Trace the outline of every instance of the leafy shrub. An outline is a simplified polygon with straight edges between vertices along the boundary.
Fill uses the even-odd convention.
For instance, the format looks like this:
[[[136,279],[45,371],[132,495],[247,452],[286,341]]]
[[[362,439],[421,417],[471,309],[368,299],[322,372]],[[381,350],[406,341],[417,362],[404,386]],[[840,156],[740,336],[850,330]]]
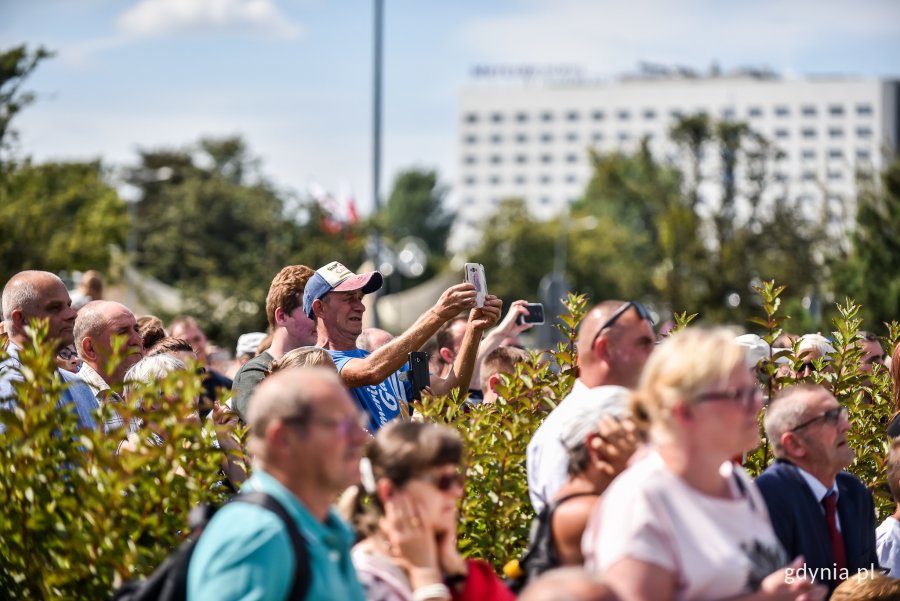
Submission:
[[[221,502],[223,493],[218,485],[220,452],[210,450],[208,434],[196,423],[184,420],[201,388],[199,378],[193,373],[175,373],[133,395],[154,402],[155,410],[141,411],[131,403],[118,409],[126,421],[140,412],[146,423],[154,423],[159,439],[151,442],[149,430],[143,427],[136,438],[136,451],[115,454],[124,434],[122,430],[106,435],[101,431],[80,431],[74,412],[59,410],[56,403],[65,385],[56,373],[53,347],[43,344],[45,330],[38,329],[27,347],[19,353],[24,381],[16,385],[18,398],[15,410],[0,412],[0,417],[7,430],[0,448],[0,501],[4,515],[0,523],[0,588],[9,599],[107,599],[116,581],[149,574],[181,541],[186,532],[188,510],[198,502]]]

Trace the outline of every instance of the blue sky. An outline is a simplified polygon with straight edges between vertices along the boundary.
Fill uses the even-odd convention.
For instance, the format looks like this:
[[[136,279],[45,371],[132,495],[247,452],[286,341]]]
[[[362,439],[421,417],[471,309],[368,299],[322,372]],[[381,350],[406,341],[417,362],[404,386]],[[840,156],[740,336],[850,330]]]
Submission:
[[[181,147],[205,135],[241,134],[262,161],[264,173],[283,189],[302,190],[313,180],[334,191],[346,182],[353,190],[364,213],[371,205],[372,0],[0,0],[0,47],[43,44],[59,54],[41,65],[29,83],[41,98],[14,122],[21,135],[20,151],[39,160],[101,158],[115,166],[135,161],[137,148]],[[385,0],[382,194],[386,194],[397,170],[414,166],[436,168],[448,185],[455,176],[457,101],[460,90],[471,83],[470,69],[477,64],[574,65],[593,76],[608,77],[634,70],[640,60],[705,68],[716,60],[725,70],[743,65],[767,66],[785,75],[842,74],[900,77],[900,0],[759,0],[755,2],[635,0]]]

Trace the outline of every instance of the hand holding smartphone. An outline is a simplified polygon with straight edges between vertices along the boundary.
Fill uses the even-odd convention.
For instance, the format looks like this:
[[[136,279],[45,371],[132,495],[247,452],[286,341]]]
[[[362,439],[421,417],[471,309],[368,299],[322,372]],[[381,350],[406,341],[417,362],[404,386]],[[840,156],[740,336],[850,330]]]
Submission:
[[[421,391],[430,385],[430,376],[428,362],[428,354],[424,352],[415,351],[409,353],[408,358],[409,372],[409,379],[412,385],[412,396],[414,400],[421,400]]]
[[[465,263],[465,281],[475,286],[476,292],[476,307],[483,308],[487,292],[486,282],[483,265],[476,263]]]
[[[544,309],[542,303],[529,303],[524,306],[528,312],[526,315],[520,315],[516,318],[516,322],[518,325],[531,324],[543,324],[545,320],[544,317]]]

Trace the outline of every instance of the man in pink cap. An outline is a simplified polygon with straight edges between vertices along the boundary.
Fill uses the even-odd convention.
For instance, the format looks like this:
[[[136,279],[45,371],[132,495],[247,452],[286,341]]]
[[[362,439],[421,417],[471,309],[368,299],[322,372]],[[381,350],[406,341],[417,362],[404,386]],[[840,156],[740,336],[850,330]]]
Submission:
[[[408,353],[418,350],[442,325],[463,310],[475,308],[476,292],[474,285],[465,283],[452,286],[444,292],[433,307],[420,316],[408,330],[384,346],[371,353],[357,347],[356,340],[362,330],[363,296],[382,288],[383,276],[376,271],[357,275],[336,260],[317,270],[306,284],[304,295],[304,311],[317,322],[317,345],[330,353],[346,386],[350,388],[357,402],[369,415],[369,431],[373,433],[386,423],[407,412],[406,404],[412,399],[410,383],[399,375],[406,370]],[[438,395],[445,394],[455,387],[467,386],[471,377],[481,335],[499,320],[502,303],[496,296],[488,295],[482,308],[471,311],[461,349],[450,372],[444,379],[432,379],[431,390]]]

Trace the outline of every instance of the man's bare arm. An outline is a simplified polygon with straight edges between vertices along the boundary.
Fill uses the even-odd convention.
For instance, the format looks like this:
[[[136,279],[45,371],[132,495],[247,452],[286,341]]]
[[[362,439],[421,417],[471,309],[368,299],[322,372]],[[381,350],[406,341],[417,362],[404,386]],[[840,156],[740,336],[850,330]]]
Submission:
[[[502,308],[502,301],[494,295],[488,295],[485,300],[484,307],[480,309],[474,309],[470,315],[461,345],[450,371],[446,377],[432,382],[431,388],[433,393],[439,396],[447,394],[454,388],[464,386],[468,389],[474,370],[482,334],[487,329],[496,324],[499,319]]]
[[[526,306],[528,302],[524,300],[518,300],[511,303],[509,311],[496,328],[485,334],[479,346],[469,386],[470,390],[480,388],[481,382],[480,370],[483,359],[490,353],[501,345],[502,341],[508,337],[514,337],[532,327],[531,323],[518,324],[517,319],[520,315],[524,316],[528,314]]]
[[[465,283],[452,286],[445,291],[435,305],[418,318],[414,324],[401,335],[365,358],[348,360],[344,365],[340,374],[345,385],[350,388],[381,383],[400,368],[407,361],[409,353],[417,350],[447,321],[466,309],[474,307],[476,291],[473,285]]]

